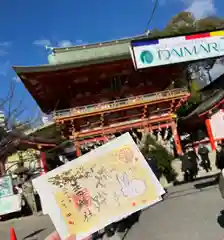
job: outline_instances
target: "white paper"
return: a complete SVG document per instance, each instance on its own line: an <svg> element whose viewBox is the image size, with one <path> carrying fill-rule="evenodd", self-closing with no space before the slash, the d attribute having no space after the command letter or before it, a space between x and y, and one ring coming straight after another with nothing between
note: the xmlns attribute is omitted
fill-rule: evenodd
<svg viewBox="0 0 224 240"><path fill-rule="evenodd" d="M118 221L137 211L144 209L161 200L161 195L165 193L161 185L128 132L102 146L40 177L33 180L34 185L44 203L44 208L51 218L62 239L64 239L72 234L76 234L78 240L103 228L110 223Z"/></svg>

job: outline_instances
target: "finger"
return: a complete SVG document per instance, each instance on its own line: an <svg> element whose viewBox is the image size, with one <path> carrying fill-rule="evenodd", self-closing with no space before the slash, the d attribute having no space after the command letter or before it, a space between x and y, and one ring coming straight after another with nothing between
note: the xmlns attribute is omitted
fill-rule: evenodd
<svg viewBox="0 0 224 240"><path fill-rule="evenodd" d="M48 236L45 240L61 240L61 239L58 233L56 231L54 232Z"/></svg>
<svg viewBox="0 0 224 240"><path fill-rule="evenodd" d="M77 238L73 235L69 237L65 240L75 240ZM92 238L93 237L89 236L82 239L83 240L91 240Z"/></svg>
<svg viewBox="0 0 224 240"><path fill-rule="evenodd" d="M72 235L67 238L65 239L68 240L76 240L76 237L73 235Z"/></svg>
<svg viewBox="0 0 224 240"><path fill-rule="evenodd" d="M89 236L81 240L92 240L92 235Z"/></svg>

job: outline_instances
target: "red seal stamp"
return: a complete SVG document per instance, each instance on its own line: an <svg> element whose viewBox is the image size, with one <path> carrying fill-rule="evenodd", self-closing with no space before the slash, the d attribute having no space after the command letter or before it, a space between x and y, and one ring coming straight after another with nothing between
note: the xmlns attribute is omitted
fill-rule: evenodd
<svg viewBox="0 0 224 240"><path fill-rule="evenodd" d="M89 208L92 204L92 199L89 192L86 188L79 190L76 194L72 196L72 199L76 208L82 209L83 208Z"/></svg>
<svg viewBox="0 0 224 240"><path fill-rule="evenodd" d="M122 162L128 163L132 162L134 156L133 151L129 148L128 147L121 149L119 152L119 160L124 161Z"/></svg>
<svg viewBox="0 0 224 240"><path fill-rule="evenodd" d="M70 220L69 221L68 223L71 225L74 225L74 221Z"/></svg>

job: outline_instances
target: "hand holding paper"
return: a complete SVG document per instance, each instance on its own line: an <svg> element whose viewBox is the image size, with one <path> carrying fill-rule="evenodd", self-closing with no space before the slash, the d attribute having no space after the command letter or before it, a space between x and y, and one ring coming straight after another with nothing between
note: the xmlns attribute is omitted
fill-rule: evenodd
<svg viewBox="0 0 224 240"><path fill-rule="evenodd" d="M45 240L62 240L57 232L54 232L48 236ZM71 236L67 238L65 239L67 240L76 240L76 237L75 236ZM91 240L91 236L89 237L87 237L81 240Z"/></svg>
<svg viewBox="0 0 224 240"><path fill-rule="evenodd" d="M41 198L48 200L43 202L44 208L51 218L59 234L63 240L70 235L75 235L78 240L80 240L103 228L113 222L118 221L137 211L141 210L161 200L161 197L165 192L133 140L128 133L96 149L34 180L33 183Z"/></svg>

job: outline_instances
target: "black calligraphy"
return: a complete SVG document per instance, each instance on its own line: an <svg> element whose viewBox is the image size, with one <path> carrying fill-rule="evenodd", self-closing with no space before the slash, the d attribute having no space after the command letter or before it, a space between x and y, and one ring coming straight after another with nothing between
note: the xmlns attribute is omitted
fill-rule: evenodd
<svg viewBox="0 0 224 240"><path fill-rule="evenodd" d="M105 188L106 184L105 186L105 180L107 180L111 178L110 174L107 171L105 167L101 167L96 173L95 178L97 180L96 184L96 188L101 187Z"/></svg>
<svg viewBox="0 0 224 240"><path fill-rule="evenodd" d="M76 193L82 189L78 181L78 179L73 179L71 182L71 187L73 192Z"/></svg>
<svg viewBox="0 0 224 240"><path fill-rule="evenodd" d="M116 192L114 192L113 197L117 205L120 206L120 197L118 193Z"/></svg>
<svg viewBox="0 0 224 240"><path fill-rule="evenodd" d="M108 180L111 180L115 169L108 169L104 166L96 167L96 164L91 166L91 167L87 169L81 166L75 170L71 170L65 171L60 174L58 174L53 177L48 179L49 182L58 187L61 188L67 199L67 203L71 203L76 209L83 213L84 222L88 222L90 218L94 215L91 208L93 205L98 213L102 209L102 205L106 205L107 201L107 194L103 191L98 188L106 188L106 184ZM88 181L92 181L95 186L99 191L92 197L88 189L82 186L82 180L86 180L89 179ZM68 207L65 201L62 201L61 204L66 209L66 218L70 220L72 217L72 213L68 211ZM73 224L72 218L70 222L70 224Z"/></svg>
<svg viewBox="0 0 224 240"><path fill-rule="evenodd" d="M87 208L84 212L84 222L88 222L91 217L93 216L92 212L88 209Z"/></svg>
<svg viewBox="0 0 224 240"><path fill-rule="evenodd" d="M73 200L76 208L77 207L80 211L83 208L87 208L91 206L91 202L92 203L90 194L87 189L81 189L83 190L79 190L74 196L73 194Z"/></svg>
<svg viewBox="0 0 224 240"><path fill-rule="evenodd" d="M101 208L102 203L103 204L106 204L106 197L108 195L104 192L97 192L97 194L93 197L92 198L93 203L96 208L98 211L99 212Z"/></svg>
<svg viewBox="0 0 224 240"><path fill-rule="evenodd" d="M78 168L74 175L75 175L77 179L89 178L92 177L92 176L94 172L94 166L96 165L92 166L90 169L86 169L83 167Z"/></svg>
<svg viewBox="0 0 224 240"><path fill-rule="evenodd" d="M61 203L64 208L67 208L67 206L64 200L62 200Z"/></svg>

